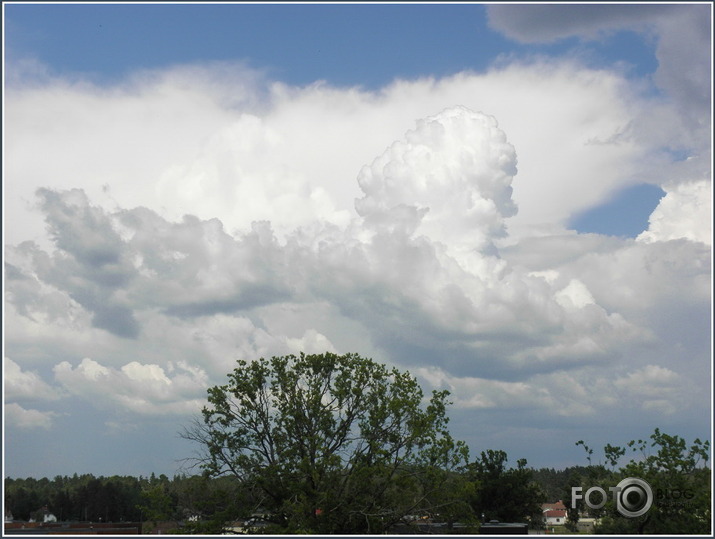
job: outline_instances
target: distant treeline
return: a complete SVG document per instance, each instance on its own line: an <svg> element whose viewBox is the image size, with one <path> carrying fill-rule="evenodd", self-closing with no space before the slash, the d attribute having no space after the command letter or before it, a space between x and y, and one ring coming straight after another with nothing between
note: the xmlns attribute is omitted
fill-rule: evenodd
<svg viewBox="0 0 715 539"><path fill-rule="evenodd" d="M5 479L5 512L10 512L15 520L28 520L43 521L45 509L61 521L77 521L110 522L160 520L184 520L195 514L205 514L207 505L216 503L217 499L240 488L238 482L231 478L207 478L199 476L176 475L171 479L164 475L144 477L123 476L97 477L91 474L58 476L51 480L47 478ZM532 480L540 486L544 501L553 502L564 498L569 486L569 477L585 472L585 467L578 466L559 470L551 468L532 469Z"/></svg>
<svg viewBox="0 0 715 539"><path fill-rule="evenodd" d="M154 485L171 482L165 476L148 478L123 476L99 477L89 474L71 476L58 476L51 480L46 478L5 479L5 513L11 513L14 519L26 521L31 519L42 522L46 510L61 521L115 521L141 521L142 494Z"/></svg>
<svg viewBox="0 0 715 539"><path fill-rule="evenodd" d="M198 514L206 514L209 507L220 509L220 498L234 494L241 488L236 478L208 478L201 476L176 475L171 479L162 474L158 476L152 473L150 477L116 476L107 477L88 474L37 479L33 478L5 478L5 514L11 513L14 520L33 520L41 522L47 514L51 514L61 521L119 522L173 520L182 520Z"/></svg>

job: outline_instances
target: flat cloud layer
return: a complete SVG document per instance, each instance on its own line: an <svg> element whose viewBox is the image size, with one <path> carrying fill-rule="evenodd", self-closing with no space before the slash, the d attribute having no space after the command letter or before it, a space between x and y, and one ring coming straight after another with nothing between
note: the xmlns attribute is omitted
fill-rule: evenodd
<svg viewBox="0 0 715 539"><path fill-rule="evenodd" d="M693 160L672 160L672 139L690 140L694 120L673 104L648 96L620 73L587 68L574 60L535 60L505 64L482 74L464 72L441 80L397 81L378 92L318 84L300 89L270 82L236 65L190 66L143 74L122 86L103 88L79 81L14 77L6 97L8 223L5 254L6 418L24 437L8 447L10 463L42 437L74 425L81 407L96 409L105 426L98 448L150 418L185 422L200 408L207 387L221 382L236 360L296 352L355 351L412 371L427 389L448 387L454 396L454 432L476 451L495 446L530 458L523 436L533 439L534 464L562 466L575 439L608 434L604 441L621 442L671 425L679 434L704 436L710 399L711 185L701 142L686 147ZM638 239L579 234L565 227L570 217L633 182L652 182L667 192ZM158 454L175 440L163 441L147 451Z"/></svg>

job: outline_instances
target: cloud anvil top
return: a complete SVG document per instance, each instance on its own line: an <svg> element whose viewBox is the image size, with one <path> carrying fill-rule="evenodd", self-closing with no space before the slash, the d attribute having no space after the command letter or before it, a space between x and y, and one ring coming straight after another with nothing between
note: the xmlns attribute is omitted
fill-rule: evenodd
<svg viewBox="0 0 715 539"><path fill-rule="evenodd" d="M498 447L537 466L561 467L581 462L575 439L624 442L673 425L685 438L707 438L710 427L712 227L710 4L576 5L60 5L6 3L4 105L5 466L7 476L173 473L189 449L175 434L205 404L207 388L221 381L237 360L307 352L357 353L411 372L425 388L451 391L451 431L476 451Z"/></svg>

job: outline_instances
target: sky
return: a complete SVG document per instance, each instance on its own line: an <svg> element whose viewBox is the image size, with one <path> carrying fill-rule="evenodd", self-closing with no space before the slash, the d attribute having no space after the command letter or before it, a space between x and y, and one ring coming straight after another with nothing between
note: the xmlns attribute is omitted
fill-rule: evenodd
<svg viewBox="0 0 715 539"><path fill-rule="evenodd" d="M706 3L648 4L47 4L3 3L3 290L4 476L36 477L90 473L107 476L191 473L184 461L199 449L178 435L205 403L207 387L223 383L237 360L298 353L355 352L412 373L426 392L450 390L451 433L468 444L473 459L486 449L506 450L512 464L524 457L532 467L562 467L587 464L578 439L597 450L648 436L656 429L687 438L712 439L712 4Z"/></svg>

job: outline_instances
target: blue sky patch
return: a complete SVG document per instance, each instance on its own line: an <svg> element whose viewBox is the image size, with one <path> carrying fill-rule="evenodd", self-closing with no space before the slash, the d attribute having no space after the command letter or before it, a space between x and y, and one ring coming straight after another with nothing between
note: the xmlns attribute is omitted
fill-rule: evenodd
<svg viewBox="0 0 715 539"><path fill-rule="evenodd" d="M649 217L665 193L660 187L650 184L640 184L618 191L609 200L574 217L569 223L569 227L581 233L593 233L634 238L647 229Z"/></svg>

